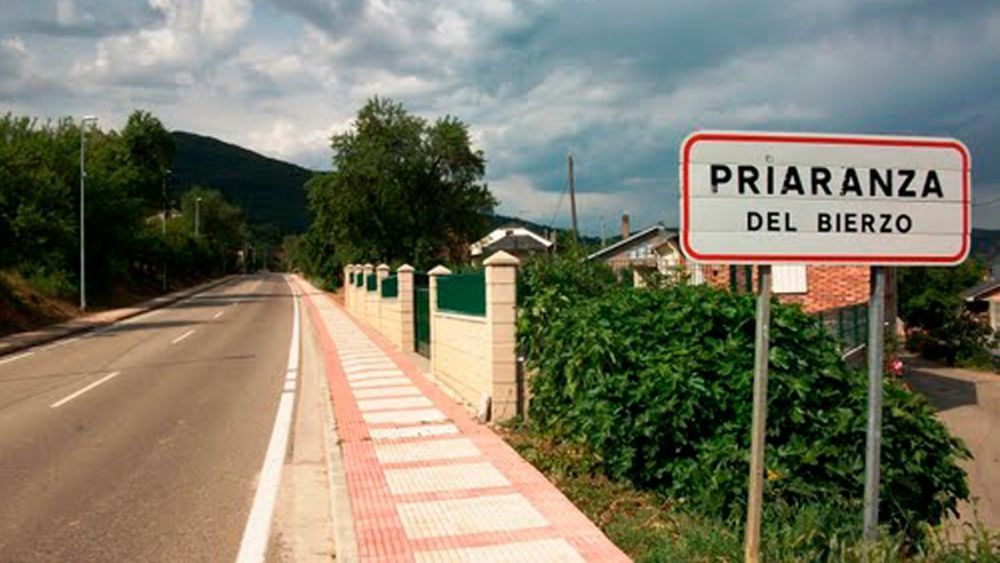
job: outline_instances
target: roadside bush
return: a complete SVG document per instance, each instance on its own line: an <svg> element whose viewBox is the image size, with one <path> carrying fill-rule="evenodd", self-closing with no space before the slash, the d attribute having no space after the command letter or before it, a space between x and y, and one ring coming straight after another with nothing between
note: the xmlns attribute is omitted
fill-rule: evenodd
<svg viewBox="0 0 1000 563"><path fill-rule="evenodd" d="M598 456L607 475L663 492L725 519L741 511L745 503L750 435L754 322L754 298L704 286L675 285L660 289L637 290L598 281L590 266L570 263L541 265L539 272L525 271L527 285L519 324L519 341L534 375L530 413L533 423L585 445ZM775 303L772 309L769 399L767 430L767 502L794 506L818 503L859 515L863 484L867 377L843 364L836 345L817 320L792 307ZM910 393L894 380L887 380L884 388L882 515L892 528L917 538L926 523L935 524L969 494L964 473L955 463L969 453L935 418L926 400ZM561 268L565 277L555 288L538 285ZM568 290L586 288L582 296Z"/></svg>

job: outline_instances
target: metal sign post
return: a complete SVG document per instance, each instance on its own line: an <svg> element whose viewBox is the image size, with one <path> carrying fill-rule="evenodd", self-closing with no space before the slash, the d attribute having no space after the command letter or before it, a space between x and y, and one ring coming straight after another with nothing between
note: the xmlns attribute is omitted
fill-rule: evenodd
<svg viewBox="0 0 1000 563"><path fill-rule="evenodd" d="M868 328L868 408L864 492L863 538L868 542L877 538L880 470L883 366L884 343L886 268L875 265L872 269L872 279L870 285Z"/></svg>
<svg viewBox="0 0 1000 563"><path fill-rule="evenodd" d="M767 389L769 358L769 335L771 284L771 266L762 264L759 268L759 292L757 300L756 316L753 391L752 429L747 521L745 535L745 561L755 563L759 560L761 513L762 509L762 493L765 469L764 458L767 405Z"/></svg>

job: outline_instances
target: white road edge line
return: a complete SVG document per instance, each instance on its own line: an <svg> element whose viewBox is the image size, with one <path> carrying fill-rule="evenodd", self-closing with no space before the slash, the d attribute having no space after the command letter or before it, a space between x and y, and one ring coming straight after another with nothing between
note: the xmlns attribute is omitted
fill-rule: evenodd
<svg viewBox="0 0 1000 563"><path fill-rule="evenodd" d="M50 408L55 409L87 392L92 389L117 376L122 372L119 371L115 371L88 385L77 391L50 405Z"/></svg>
<svg viewBox="0 0 1000 563"><path fill-rule="evenodd" d="M195 331L195 329L191 329L182 335L174 339L171 343L172 345L178 343L182 341L193 334Z"/></svg>
<svg viewBox="0 0 1000 563"><path fill-rule="evenodd" d="M250 513L247 520L236 562L241 563L263 563L266 557L273 515L281 478L292 422L295 400L295 391L288 389L286 379L286 386L281 395L272 432L258 481L258 486ZM293 325L286 373L298 372L300 349L300 307L299 296L292 281L285 278L293 296Z"/></svg>
<svg viewBox="0 0 1000 563"><path fill-rule="evenodd" d="M17 360L34 355L34 352L27 352L16 355L0 360L0 365L16 361Z"/></svg>

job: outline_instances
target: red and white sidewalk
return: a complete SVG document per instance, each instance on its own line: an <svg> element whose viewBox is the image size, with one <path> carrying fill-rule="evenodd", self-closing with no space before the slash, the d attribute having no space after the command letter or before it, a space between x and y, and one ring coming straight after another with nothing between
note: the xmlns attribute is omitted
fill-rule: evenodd
<svg viewBox="0 0 1000 563"><path fill-rule="evenodd" d="M378 335L359 324L329 297L301 281L306 307L316 329L322 352L337 424L358 556L361 561L475 562L628 561L627 557L549 481L485 426L478 423L423 375L407 357Z"/></svg>

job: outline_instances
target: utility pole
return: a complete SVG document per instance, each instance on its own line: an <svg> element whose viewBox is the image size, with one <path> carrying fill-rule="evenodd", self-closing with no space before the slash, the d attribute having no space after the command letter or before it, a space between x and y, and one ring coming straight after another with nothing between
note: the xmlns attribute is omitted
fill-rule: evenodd
<svg viewBox="0 0 1000 563"><path fill-rule="evenodd" d="M96 122L97 118L94 116L86 116L81 119L80 136L80 307L81 311L86 310L87 303L86 297L85 254L85 180L86 176L85 161L85 137L86 127L88 123Z"/></svg>
<svg viewBox="0 0 1000 563"><path fill-rule="evenodd" d="M574 241L578 240L578 232L577 213L575 193L574 162L571 151L568 155L568 178L570 197L571 209L572 225Z"/></svg>

